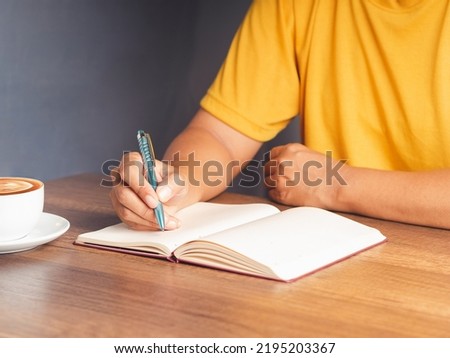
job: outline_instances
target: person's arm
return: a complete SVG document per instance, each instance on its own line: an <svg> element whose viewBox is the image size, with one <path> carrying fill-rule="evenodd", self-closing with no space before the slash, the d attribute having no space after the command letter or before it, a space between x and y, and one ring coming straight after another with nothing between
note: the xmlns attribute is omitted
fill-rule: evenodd
<svg viewBox="0 0 450 358"><path fill-rule="evenodd" d="M252 159L262 144L242 134L224 123L205 110L200 109L185 130L175 138L166 151L163 159L172 165L187 184L187 194L177 203L181 208L197 201L206 201L224 191L230 183L233 177L237 175L247 161ZM161 199L166 202L164 195Z"/></svg>
<svg viewBox="0 0 450 358"><path fill-rule="evenodd" d="M394 221L450 229L450 169L444 169L428 171L408 172L378 170L352 167L348 167L344 174L348 181L348 185L341 188L339 196L343 210Z"/></svg>
<svg viewBox="0 0 450 358"><path fill-rule="evenodd" d="M132 228L140 230L154 230L158 228L153 211L159 201L163 202L166 216L166 229L174 229L180 224L174 214L180 209L198 201L205 201L223 192L232 179L240 170L246 161L251 160L262 144L244 135L225 124L201 108L189 124L172 142L165 153L163 162L168 164L168 166L157 160L157 167L159 184L156 193L148 183L143 179L142 162L139 153L133 152L124 156L119 167L112 172L117 181L116 185L112 189L110 195L113 206L120 219Z"/></svg>
<svg viewBox="0 0 450 358"><path fill-rule="evenodd" d="M269 196L274 200L284 204L297 206L306 205L320 207L331 210L360 214L378 218L402 222L450 229L450 169L443 169L430 171L410 172L381 170L353 167L333 160L300 144L289 144L284 146L276 147L271 152L271 160L266 166L266 184L269 189Z"/></svg>

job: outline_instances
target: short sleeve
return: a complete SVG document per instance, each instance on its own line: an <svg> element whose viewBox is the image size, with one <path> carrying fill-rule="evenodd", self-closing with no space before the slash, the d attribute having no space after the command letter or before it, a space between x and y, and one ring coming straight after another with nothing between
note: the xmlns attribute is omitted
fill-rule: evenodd
<svg viewBox="0 0 450 358"><path fill-rule="evenodd" d="M200 103L201 107L225 123L247 136L260 141L268 141L277 135L289 122L298 113L300 80L298 74L295 50L295 21L292 0L254 0L234 38L226 58L217 76Z"/></svg>

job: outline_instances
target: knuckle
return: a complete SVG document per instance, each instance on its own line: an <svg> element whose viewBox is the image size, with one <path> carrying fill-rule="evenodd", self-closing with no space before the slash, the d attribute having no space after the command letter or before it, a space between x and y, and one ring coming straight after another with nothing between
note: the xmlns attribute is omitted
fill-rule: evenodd
<svg viewBox="0 0 450 358"><path fill-rule="evenodd" d="M284 190L277 190L277 196L278 200L280 200L282 202L286 202L288 199L289 194L288 191Z"/></svg>
<svg viewBox="0 0 450 358"><path fill-rule="evenodd" d="M264 179L264 183L267 187L271 187L272 188L276 187L276 175L274 174L275 175L267 176Z"/></svg>
<svg viewBox="0 0 450 358"><path fill-rule="evenodd" d="M129 226L128 227L134 230L138 230L140 229L140 225L136 224L138 223L131 222L127 222L125 223Z"/></svg>
<svg viewBox="0 0 450 358"><path fill-rule="evenodd" d="M290 144L287 144L286 147L286 151L290 153L294 152L295 150L295 144L294 146L291 142Z"/></svg>
<svg viewBox="0 0 450 358"><path fill-rule="evenodd" d="M143 218L145 219L149 219L148 220L152 218L154 214L152 213L154 212L153 209L151 209L145 206L142 210L142 212L138 214Z"/></svg>
<svg viewBox="0 0 450 358"><path fill-rule="evenodd" d="M132 161L130 162L138 160L140 161L141 157L139 153L137 152L128 152L123 155L122 163L126 163Z"/></svg>
<svg viewBox="0 0 450 358"><path fill-rule="evenodd" d="M128 209L124 207L122 207L119 209L120 213L119 217L125 222L128 224L133 223L132 220L133 216L132 212Z"/></svg>
<svg viewBox="0 0 450 358"><path fill-rule="evenodd" d="M146 185L145 187L144 183L139 183L139 184L136 190L136 194L140 197L142 198L147 194Z"/></svg>
<svg viewBox="0 0 450 358"><path fill-rule="evenodd" d="M127 191L125 188L121 187L122 188L116 188L114 191L115 198L116 198L118 202L122 204L126 203L128 198Z"/></svg>

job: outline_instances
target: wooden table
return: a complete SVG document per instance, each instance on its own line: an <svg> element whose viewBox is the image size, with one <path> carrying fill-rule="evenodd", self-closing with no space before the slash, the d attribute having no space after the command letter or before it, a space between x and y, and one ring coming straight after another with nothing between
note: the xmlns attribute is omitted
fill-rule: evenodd
<svg viewBox="0 0 450 358"><path fill-rule="evenodd" d="M100 186L101 176L85 174L47 182L45 211L62 216L70 221L71 227L66 234L48 244L20 253L0 255L0 336L5 337L450 337L450 231L351 216L358 221L376 227L388 237L388 242L295 282L284 283L199 267L72 245L79 233L101 228L118 222L109 202L108 189ZM225 194L215 200L222 202L243 202L264 201L253 197Z"/></svg>

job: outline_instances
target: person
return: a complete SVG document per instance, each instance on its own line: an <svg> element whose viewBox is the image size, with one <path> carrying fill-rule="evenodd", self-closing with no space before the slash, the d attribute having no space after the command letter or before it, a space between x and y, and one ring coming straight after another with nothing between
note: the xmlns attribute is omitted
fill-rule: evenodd
<svg viewBox="0 0 450 358"><path fill-rule="evenodd" d="M234 38L226 58L215 80L201 101L199 110L188 125L168 147L162 162L157 163L160 184L156 191L142 181L142 168L135 164L141 161L138 153L127 154L112 175L121 183L111 190L111 200L118 217L131 227L139 230L158 229L152 210L160 200L164 204L167 230L180 226L175 212L195 202L208 200L225 190L231 181L257 152L261 145L275 136L298 114L301 119L303 143L291 143L273 148L263 171L270 198L279 203L295 206L315 206L335 211L348 212L394 221L450 229L450 25L450 1L402 0L254 0ZM215 179L211 181L211 161L224 167L215 169Z"/></svg>

